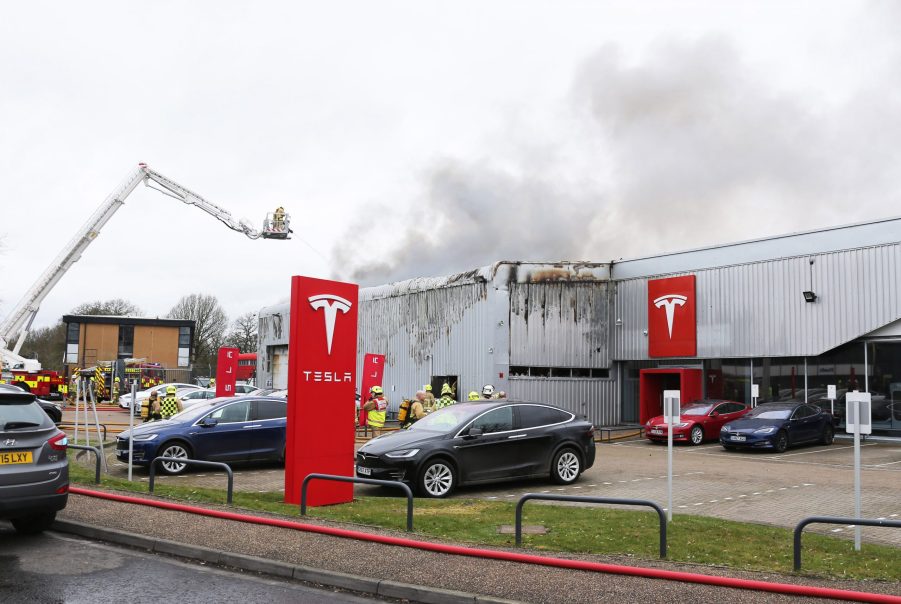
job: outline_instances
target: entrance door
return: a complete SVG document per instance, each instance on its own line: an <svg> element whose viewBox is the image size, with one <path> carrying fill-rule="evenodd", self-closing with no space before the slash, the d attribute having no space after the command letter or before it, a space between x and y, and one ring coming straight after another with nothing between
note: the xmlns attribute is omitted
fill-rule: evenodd
<svg viewBox="0 0 901 604"><path fill-rule="evenodd" d="M681 403L684 404L691 401L699 400L703 397L702 378L702 370L695 368L657 368L653 369L641 369L639 379L640 423L644 424L651 418L663 414L663 390L679 390Z"/></svg>

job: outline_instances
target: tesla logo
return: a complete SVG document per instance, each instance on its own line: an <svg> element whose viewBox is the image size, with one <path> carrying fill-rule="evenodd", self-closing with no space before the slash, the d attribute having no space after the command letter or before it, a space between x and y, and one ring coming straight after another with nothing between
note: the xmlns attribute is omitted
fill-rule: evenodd
<svg viewBox="0 0 901 604"><path fill-rule="evenodd" d="M692 357L697 355L697 331L695 275L651 279L647 283L648 353L650 357Z"/></svg>
<svg viewBox="0 0 901 604"><path fill-rule="evenodd" d="M673 294L669 294L656 298L653 302L656 308L665 308L669 339L672 339L672 334L675 310L675 306L684 306L687 301L687 297L683 295Z"/></svg>
<svg viewBox="0 0 901 604"><path fill-rule="evenodd" d="M315 310L323 310L326 331L328 355L331 354L332 343L335 325L338 311L346 314L350 309L353 303L339 296L330 294L321 294L309 297L310 306Z"/></svg>
<svg viewBox="0 0 901 604"><path fill-rule="evenodd" d="M14 446L16 442L16 440L14 439L7 439L5 442L5 446Z"/></svg>

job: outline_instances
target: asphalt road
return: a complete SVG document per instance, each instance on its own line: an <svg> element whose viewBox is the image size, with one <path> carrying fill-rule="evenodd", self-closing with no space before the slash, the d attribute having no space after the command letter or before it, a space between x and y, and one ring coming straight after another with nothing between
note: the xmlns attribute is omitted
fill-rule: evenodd
<svg viewBox="0 0 901 604"><path fill-rule="evenodd" d="M187 604L197 602L338 603L371 602L375 600L343 592L328 591L248 574L242 574L197 564L189 564L165 557L98 543L50 532L36 536L18 536L6 523L0 523L0 602L43 603L150 602L172 601Z"/></svg>

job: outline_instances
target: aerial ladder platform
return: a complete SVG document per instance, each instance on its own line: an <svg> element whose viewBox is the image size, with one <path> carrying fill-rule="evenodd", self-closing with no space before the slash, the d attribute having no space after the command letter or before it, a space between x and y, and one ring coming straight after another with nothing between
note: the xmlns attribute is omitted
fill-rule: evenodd
<svg viewBox="0 0 901 604"><path fill-rule="evenodd" d="M246 219L235 219L231 213L149 167L144 163L140 163L102 203L26 293L15 307L0 324L0 354L5 368L16 368L28 371L38 371L42 368L37 360L24 358L18 354L42 302L63 276L96 238L103 227L122 206L127 198L141 182L150 188L187 204L195 206L212 216L234 231L242 233L250 239L268 239L285 240L291 238L290 216L281 208L267 214L259 230Z"/></svg>

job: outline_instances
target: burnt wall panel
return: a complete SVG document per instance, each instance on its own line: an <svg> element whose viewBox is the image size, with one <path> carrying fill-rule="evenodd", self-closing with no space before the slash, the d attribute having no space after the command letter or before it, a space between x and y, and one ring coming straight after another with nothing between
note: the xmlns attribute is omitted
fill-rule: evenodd
<svg viewBox="0 0 901 604"><path fill-rule="evenodd" d="M570 282L515 284L510 285L510 365L604 368L609 367L608 326L607 282L577 283Z"/></svg>

